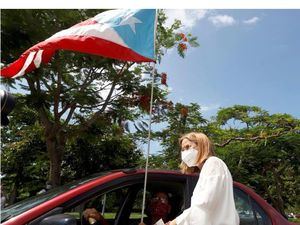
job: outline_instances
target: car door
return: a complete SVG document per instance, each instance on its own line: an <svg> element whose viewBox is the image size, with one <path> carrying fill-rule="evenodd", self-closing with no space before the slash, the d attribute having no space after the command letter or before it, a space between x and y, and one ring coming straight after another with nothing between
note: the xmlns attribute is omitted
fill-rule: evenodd
<svg viewBox="0 0 300 225"><path fill-rule="evenodd" d="M76 218L78 225L83 224L83 211L87 208L96 208L99 212L103 213L104 218L112 225L119 225L134 224L140 220L141 216L139 209L135 208L135 211L133 211L136 202L141 203L141 199L137 199L138 193L142 190L144 181L144 173L127 174L112 181L96 187L69 200L60 205L51 211L50 214L43 215L30 222L29 225L38 225L42 219L48 216L59 213L70 215ZM169 189L170 191L174 193L175 201L178 205L175 206L176 211L173 216L175 216L179 213L185 200L186 184L186 180L184 176L164 173L149 173L148 176L147 188L153 190L157 190L161 188Z"/></svg>
<svg viewBox="0 0 300 225"><path fill-rule="evenodd" d="M28 225L39 225L42 220L47 217L58 214L63 214L70 215L76 219L78 225L81 225L83 220L83 211L87 208L96 208L100 212L104 212L104 216L110 224L117 224L116 222L119 218L119 214L122 210L125 203L129 201L132 194L134 194L135 187L143 177L141 174L127 176L125 173L124 176L118 178L110 182L97 186L92 189L82 193L63 203L45 214L42 215L29 222Z"/></svg>
<svg viewBox="0 0 300 225"><path fill-rule="evenodd" d="M77 220L77 224L87 224L83 215L84 210L93 208L97 210L104 218L110 225L119 224L118 220L127 223L129 216L131 207L133 203L133 199L134 199L140 186L141 185L135 184L129 184L129 185L117 187L107 191L94 196L79 204L76 204L71 207L66 207L62 213L74 216Z"/></svg>

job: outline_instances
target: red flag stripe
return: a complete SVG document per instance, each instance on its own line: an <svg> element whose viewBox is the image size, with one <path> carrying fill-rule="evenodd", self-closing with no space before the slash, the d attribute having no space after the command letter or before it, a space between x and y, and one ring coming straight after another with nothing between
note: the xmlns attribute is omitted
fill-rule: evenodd
<svg viewBox="0 0 300 225"><path fill-rule="evenodd" d="M42 49L43 50L41 60L44 64L45 63L49 62L55 51L62 49L66 50L77 51L90 54L99 55L120 60L124 61L141 62L153 62L153 59L150 59L143 56L126 47L122 46L110 41L95 37L87 36L68 36L68 38L64 37L55 38L51 38L51 40L46 40L36 45L29 49L17 60L11 64L7 67L1 70L1 76L10 77L20 76L20 72L22 69L27 59L30 61L29 55L37 52ZM35 69L34 61L39 61L35 58L33 58L30 63L25 69L25 73L28 73Z"/></svg>

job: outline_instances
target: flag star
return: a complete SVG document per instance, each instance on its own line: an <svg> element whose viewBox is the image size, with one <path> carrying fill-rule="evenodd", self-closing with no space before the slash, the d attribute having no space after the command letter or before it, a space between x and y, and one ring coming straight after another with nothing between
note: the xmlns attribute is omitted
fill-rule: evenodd
<svg viewBox="0 0 300 225"><path fill-rule="evenodd" d="M142 23L142 21L141 21L135 17L130 17L132 16L125 18L121 21L119 25L123 26L124 25L129 25L133 32L136 33L135 28L135 24L138 23Z"/></svg>

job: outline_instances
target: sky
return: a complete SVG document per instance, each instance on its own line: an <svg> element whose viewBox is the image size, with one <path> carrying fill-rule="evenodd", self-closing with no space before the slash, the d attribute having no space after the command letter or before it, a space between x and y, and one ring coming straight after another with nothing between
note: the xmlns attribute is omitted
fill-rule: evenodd
<svg viewBox="0 0 300 225"><path fill-rule="evenodd" d="M300 117L300 29L298 21L300 21L300 10L222 10L167 10L170 21L174 18L180 19L184 25L183 32L190 32L197 37L200 47L194 48L189 48L184 59L180 58L175 50L169 51L157 67L160 72L166 72L168 76L168 84L170 88L170 99L175 102L181 102L187 104L194 102L200 105L204 116L208 119L215 114L220 107L229 107L237 104L258 106L270 113L288 113L299 119Z"/></svg>

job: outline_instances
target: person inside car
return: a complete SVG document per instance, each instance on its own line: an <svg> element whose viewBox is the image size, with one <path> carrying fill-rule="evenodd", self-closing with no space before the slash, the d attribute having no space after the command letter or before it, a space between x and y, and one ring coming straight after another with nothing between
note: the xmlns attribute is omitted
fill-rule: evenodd
<svg viewBox="0 0 300 225"><path fill-rule="evenodd" d="M170 213L172 208L169 199L168 194L165 192L156 192L153 196L148 203L146 208L146 212L148 216L144 219L144 223L140 223L139 225L153 225L158 221L161 219L165 222L168 221Z"/></svg>
<svg viewBox="0 0 300 225"><path fill-rule="evenodd" d="M152 225L154 224L161 219L165 222L168 221L171 210L171 203L170 205L168 194L165 192L161 192L159 191L154 194L150 199L148 203L146 208L146 212L148 217L144 218L144 222L143 223L139 223L139 225ZM82 224L105 225L109 225L109 224L100 213L94 208L88 208L84 210L83 215L85 222Z"/></svg>

